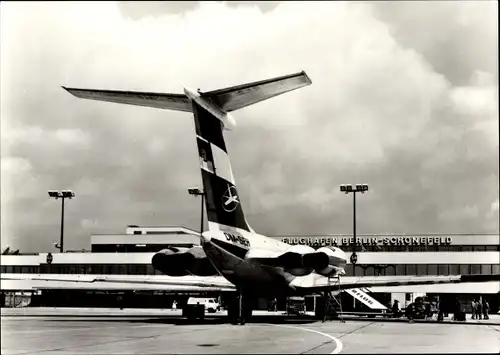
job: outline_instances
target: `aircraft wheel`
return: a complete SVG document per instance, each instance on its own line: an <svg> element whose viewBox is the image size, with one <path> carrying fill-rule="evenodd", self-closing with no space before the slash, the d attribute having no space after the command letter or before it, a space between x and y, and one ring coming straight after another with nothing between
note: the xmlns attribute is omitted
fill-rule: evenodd
<svg viewBox="0 0 500 355"><path fill-rule="evenodd" d="M228 299L227 306L228 318L231 324L237 324L239 312L238 305L238 301L237 297L233 296Z"/></svg>
<svg viewBox="0 0 500 355"><path fill-rule="evenodd" d="M233 295L228 302L228 317L231 324L244 324L251 318L256 300L252 297L244 295L241 303L242 307L241 313L242 319L240 319L240 302L239 295Z"/></svg>

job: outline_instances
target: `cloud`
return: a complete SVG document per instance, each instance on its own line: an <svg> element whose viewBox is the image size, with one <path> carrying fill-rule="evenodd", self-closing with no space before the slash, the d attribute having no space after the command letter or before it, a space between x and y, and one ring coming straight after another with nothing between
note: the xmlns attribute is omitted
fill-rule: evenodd
<svg viewBox="0 0 500 355"><path fill-rule="evenodd" d="M164 15L175 15L184 14L196 10L202 2L198 1L141 1L140 3L129 1L119 1L118 6L123 16L134 20L138 20L149 17L158 17ZM280 1L218 1L226 6L234 8L249 7L254 7L263 12L268 12L274 10L279 5Z"/></svg>
<svg viewBox="0 0 500 355"><path fill-rule="evenodd" d="M423 2L375 2L373 8L373 15L386 23L391 34L400 45L407 48L411 48L422 54L431 65L435 71L444 75L454 85L465 85L473 73L479 70L492 74L495 78L495 83L498 83L498 19L496 15L498 11L498 3L491 1L463 1L458 4L444 1L431 4Z"/></svg>
<svg viewBox="0 0 500 355"><path fill-rule="evenodd" d="M371 189L357 200L359 233L498 232L498 226L488 214L498 192L498 94L496 4L492 2L400 3L284 2L264 11L263 4L237 4L218 2L126 2L78 2L56 3L14 2L3 4L1 15L1 66L2 242L24 250L48 250L57 239L60 205L46 196L47 189L73 189L77 196L66 207L67 248L88 247L89 233L117 233L128 224L183 225L198 230L200 202L187 194L187 187L201 184L192 119L189 114L76 99L60 86L162 92L182 92L183 85L210 90L305 70L314 83L310 86L235 112L238 129L225 135L243 207L253 228L261 233L351 233L352 224L352 198L337 191L341 183L368 183ZM13 192L22 189L22 200Z"/></svg>
<svg viewBox="0 0 500 355"><path fill-rule="evenodd" d="M491 212L498 213L500 204L499 201L499 199L496 200L496 201L491 204Z"/></svg>
<svg viewBox="0 0 500 355"><path fill-rule="evenodd" d="M80 224L83 229L87 229L88 230L92 233L92 231L99 227L99 221L93 219L89 219L85 218L80 221Z"/></svg>
<svg viewBox="0 0 500 355"><path fill-rule="evenodd" d="M66 129L60 129L55 132L56 137L59 141L63 143L70 144L74 144L78 145L79 144L85 145L89 142L89 137L87 133L80 131L82 130Z"/></svg>
<svg viewBox="0 0 500 355"><path fill-rule="evenodd" d="M452 102L459 114L468 115L475 119L483 117L487 119L493 115L497 109L497 91L494 85L486 86L458 87L453 89L450 94L450 98Z"/></svg>

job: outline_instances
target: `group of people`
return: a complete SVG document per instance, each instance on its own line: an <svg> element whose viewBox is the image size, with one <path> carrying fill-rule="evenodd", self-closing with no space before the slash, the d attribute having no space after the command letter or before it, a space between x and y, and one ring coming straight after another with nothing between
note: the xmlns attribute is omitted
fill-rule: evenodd
<svg viewBox="0 0 500 355"><path fill-rule="evenodd" d="M449 309L454 313L452 319L456 321L466 321L465 310L459 301L458 297L457 297L451 307L447 306L445 302L442 301L437 304L430 302L423 302L420 298L414 303L409 304L406 308L405 314L409 321L412 322L414 318L431 319L435 311L437 311L437 321L443 321L445 315L446 317ZM471 319L489 319L489 305L486 299L479 300L473 299L471 305L472 311L472 315ZM392 307L392 313L393 317L398 318L403 314L400 309L398 300L394 300Z"/></svg>
<svg viewBox="0 0 500 355"><path fill-rule="evenodd" d="M471 319L485 319L485 320L489 319L489 305L486 299L476 301L476 299L473 299L471 303L471 307L472 315Z"/></svg>

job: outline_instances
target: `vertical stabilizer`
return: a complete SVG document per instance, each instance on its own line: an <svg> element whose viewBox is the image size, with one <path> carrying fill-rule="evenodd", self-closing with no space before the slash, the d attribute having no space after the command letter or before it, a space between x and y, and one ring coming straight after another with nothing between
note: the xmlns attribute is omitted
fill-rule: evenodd
<svg viewBox="0 0 500 355"><path fill-rule="evenodd" d="M224 230L228 227L250 231L250 228L244 216L240 198L232 171L229 157L223 135L223 126L220 120L205 109L193 101L193 109L196 131L196 135L203 185L206 196L207 217L210 230Z"/></svg>

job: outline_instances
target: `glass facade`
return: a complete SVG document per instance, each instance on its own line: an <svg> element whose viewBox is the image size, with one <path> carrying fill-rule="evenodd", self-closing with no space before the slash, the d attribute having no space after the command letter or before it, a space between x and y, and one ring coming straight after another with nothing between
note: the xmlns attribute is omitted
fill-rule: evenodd
<svg viewBox="0 0 500 355"><path fill-rule="evenodd" d="M196 245L187 243L183 244L169 244L93 244L90 250L94 253L146 253L157 252L170 247L177 247L190 248Z"/></svg>

